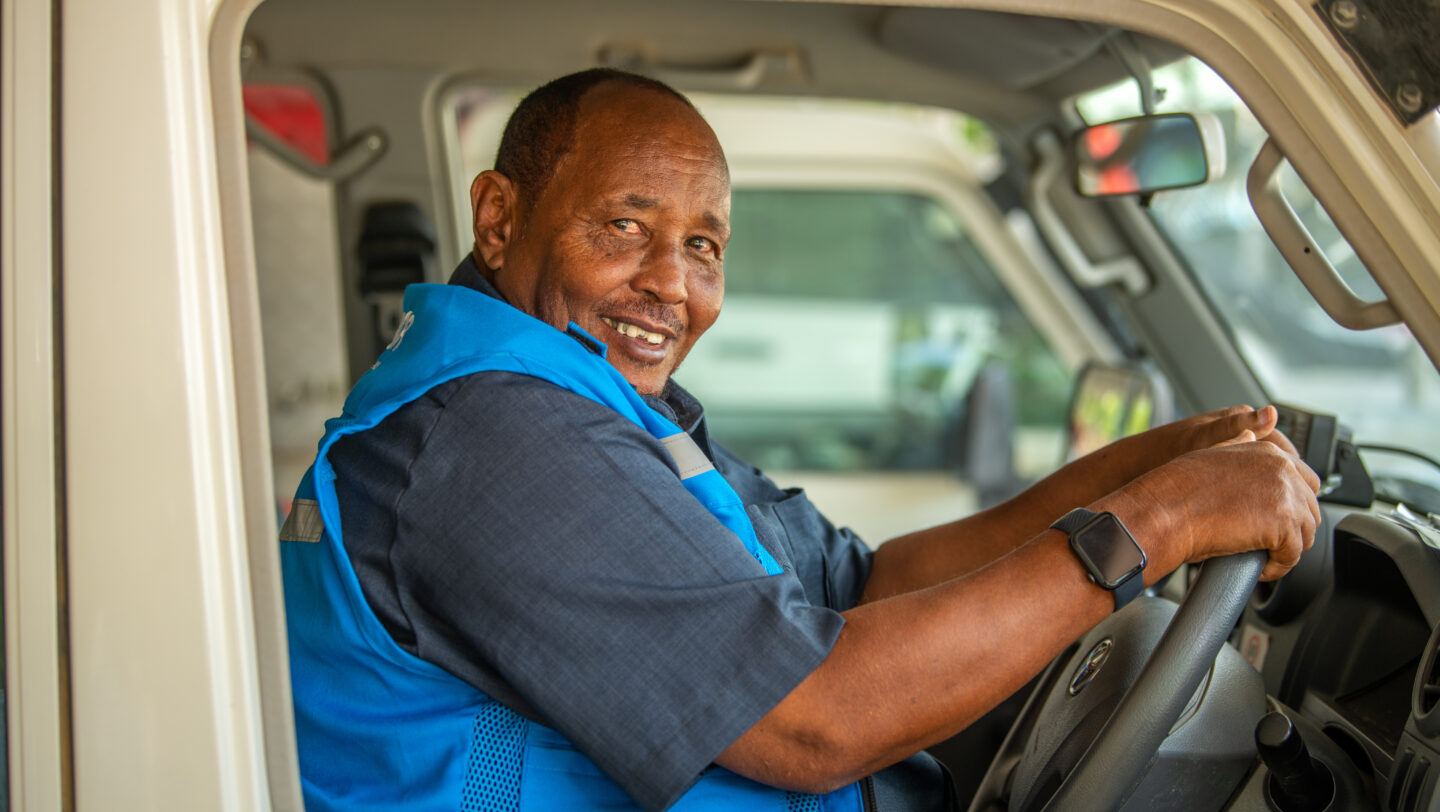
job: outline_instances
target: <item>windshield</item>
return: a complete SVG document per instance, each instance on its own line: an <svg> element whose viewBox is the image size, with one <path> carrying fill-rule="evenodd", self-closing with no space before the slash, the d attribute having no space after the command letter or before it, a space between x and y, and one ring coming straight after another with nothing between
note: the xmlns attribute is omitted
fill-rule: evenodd
<svg viewBox="0 0 1440 812"><path fill-rule="evenodd" d="M1164 90L1160 111L1208 111L1220 118L1226 139L1227 167L1223 177L1202 186L1157 194L1148 208L1152 217L1186 261L1259 381L1273 400L1335 415L1351 429L1380 492L1439 510L1432 488L1440 487L1440 471L1392 453L1363 450L1365 444L1399 447L1440 459L1440 421L1435 418L1440 399L1440 377L1406 326L1400 325L1355 332L1335 324L1308 293L1263 230L1246 193L1246 173L1266 138L1264 129L1224 81L1198 60L1188 59L1155 71L1155 86ZM1352 249L1297 175L1286 165L1282 182L1287 199L1345 281L1364 299L1380 299L1382 294ZM1091 123L1137 114L1138 94L1132 82L1088 94L1078 102L1082 115Z"/></svg>

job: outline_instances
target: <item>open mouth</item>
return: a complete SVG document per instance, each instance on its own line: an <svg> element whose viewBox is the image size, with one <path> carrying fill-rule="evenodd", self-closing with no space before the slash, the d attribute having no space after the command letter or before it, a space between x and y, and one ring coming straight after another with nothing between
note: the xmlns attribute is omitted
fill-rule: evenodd
<svg viewBox="0 0 1440 812"><path fill-rule="evenodd" d="M640 340L652 346L660 346L668 336L661 333L648 331L636 325L621 321L614 320L606 317L600 317L603 322L616 331L630 338Z"/></svg>

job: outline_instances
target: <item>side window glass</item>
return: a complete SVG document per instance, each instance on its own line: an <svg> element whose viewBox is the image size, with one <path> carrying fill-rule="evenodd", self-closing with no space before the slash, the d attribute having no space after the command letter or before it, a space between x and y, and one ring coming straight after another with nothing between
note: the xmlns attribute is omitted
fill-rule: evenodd
<svg viewBox="0 0 1440 812"><path fill-rule="evenodd" d="M338 414L348 383L335 194L332 184L307 176L252 138L247 150L268 399L277 512L287 514L293 491L311 460L325 419ZM305 159L321 165L328 163L330 138L325 106L315 92L304 84L268 83L245 85L244 96L246 115Z"/></svg>
<svg viewBox="0 0 1440 812"><path fill-rule="evenodd" d="M930 481L939 491L959 476L983 469L1011 481L972 482L972 508L1051 470L1060 459L1071 376L1017 305L953 212L926 195L899 191L770 189L735 189L732 204L732 240L726 255L726 298L720 319L696 346L675 378L704 402L714 435L745 459L771 472L808 472L824 479L900 473L940 475ZM915 484L914 476L888 480L892 488Z"/></svg>

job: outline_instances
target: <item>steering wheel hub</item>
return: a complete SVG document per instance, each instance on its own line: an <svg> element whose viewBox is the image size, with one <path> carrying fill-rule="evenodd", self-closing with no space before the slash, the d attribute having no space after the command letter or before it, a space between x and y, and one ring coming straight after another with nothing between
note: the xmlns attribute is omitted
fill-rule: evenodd
<svg viewBox="0 0 1440 812"><path fill-rule="evenodd" d="M1113 639L1107 636L1098 642L1088 653L1076 670L1069 684L1068 692L1071 697L1077 696L1096 676L1105 663L1113 646Z"/></svg>
<svg viewBox="0 0 1440 812"><path fill-rule="evenodd" d="M1264 553L1248 553L1207 562L1181 607L1161 598L1143 597L1100 623L1050 667L1003 744L971 805L972 810L1112 809L1169 807L1180 796L1194 801L1193 809L1219 809L1244 778L1254 759L1253 728L1265 711L1265 691L1259 675L1235 650L1224 646L1266 560Z"/></svg>

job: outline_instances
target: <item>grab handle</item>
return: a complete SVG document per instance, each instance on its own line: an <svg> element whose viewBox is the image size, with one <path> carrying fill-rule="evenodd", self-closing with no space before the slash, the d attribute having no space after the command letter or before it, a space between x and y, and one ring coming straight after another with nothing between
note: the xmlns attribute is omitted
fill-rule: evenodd
<svg viewBox="0 0 1440 812"><path fill-rule="evenodd" d="M1267 140L1250 168L1247 179L1247 189L1252 206L1263 227L1303 285L1337 324L1353 330L1366 330L1398 323L1401 319L1388 299L1369 301L1360 298L1340 276L1294 211L1281 190L1279 169L1285 159L1273 138Z"/></svg>

